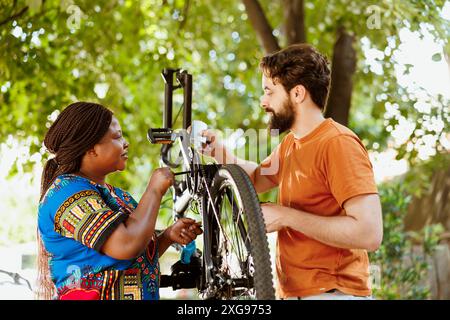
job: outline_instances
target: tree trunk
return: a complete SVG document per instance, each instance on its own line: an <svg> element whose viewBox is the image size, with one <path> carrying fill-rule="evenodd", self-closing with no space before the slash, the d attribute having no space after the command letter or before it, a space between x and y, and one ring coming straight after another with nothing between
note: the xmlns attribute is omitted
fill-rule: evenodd
<svg viewBox="0 0 450 320"><path fill-rule="evenodd" d="M274 52L280 50L280 47L276 38L272 33L272 29L270 25L258 0L241 0L245 6L247 14L254 29L257 35L259 41L261 45L264 49L266 54Z"/></svg>
<svg viewBox="0 0 450 320"><path fill-rule="evenodd" d="M424 194L419 198L414 197L409 207L408 212L405 218L405 229L416 231L421 230L424 226L432 224L441 223L448 233L450 230L450 167L436 171L433 175L428 192Z"/></svg>
<svg viewBox="0 0 450 320"><path fill-rule="evenodd" d="M332 64L332 75L330 92L325 115L344 125L347 125L349 116L353 86L353 82L352 78L356 68L356 52L353 46L354 36L349 33L341 26L337 33L337 40L334 46ZM248 17L257 35L259 41L266 54L280 50L277 38L272 34L272 29L258 0L241 0L245 6ZM304 14L304 0L283 0L285 24L285 31L288 44L299 43L306 42L306 32Z"/></svg>
<svg viewBox="0 0 450 320"><path fill-rule="evenodd" d="M336 121L346 126L348 123L349 114L351 105L351 100L353 85L352 77L356 69L356 52L353 46L354 36L350 34L342 27L339 27L337 34L337 40L334 46L332 64L331 87L328 101L325 113L325 117L331 117Z"/></svg>
<svg viewBox="0 0 450 320"><path fill-rule="evenodd" d="M288 45L299 43L306 43L305 23L304 18L304 0L283 0L285 28L284 29Z"/></svg>

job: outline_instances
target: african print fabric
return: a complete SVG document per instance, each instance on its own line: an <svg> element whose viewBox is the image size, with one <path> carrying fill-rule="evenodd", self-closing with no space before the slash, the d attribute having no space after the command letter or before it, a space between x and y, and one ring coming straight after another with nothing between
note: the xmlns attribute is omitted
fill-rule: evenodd
<svg viewBox="0 0 450 320"><path fill-rule="evenodd" d="M105 187L85 178L71 174L66 174L57 177L39 205L38 227L46 249L51 254L50 265L51 275L57 289L57 299L77 299L136 300L159 299L159 269L157 241L155 235L145 251L137 259L125 260L118 260L101 253L100 249L110 235L128 216L138 205L131 195L119 188L108 185Z"/></svg>

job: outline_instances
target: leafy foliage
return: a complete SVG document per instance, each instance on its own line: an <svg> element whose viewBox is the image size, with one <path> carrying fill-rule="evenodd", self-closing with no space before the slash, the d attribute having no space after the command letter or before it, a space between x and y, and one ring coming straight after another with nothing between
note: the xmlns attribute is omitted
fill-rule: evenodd
<svg viewBox="0 0 450 320"><path fill-rule="evenodd" d="M159 73L163 67L184 67L194 74L194 118L207 121L212 127L264 128L262 112L259 107L260 79L257 68L262 52L257 44L255 34L247 20L244 6L240 3L200 1L156 0L141 2L117 0L99 2L62 0L19 0L15 1L1 1L0 32L0 116L7 123L0 128L0 141L5 141L10 134L21 140L29 139L30 153L40 152L46 158L41 146L42 138L57 110L76 100L89 100L101 102L115 111L131 144L129 174L123 175L126 185L136 185L133 177L145 175L157 162L158 150L145 143L145 133L148 127L161 125L163 86ZM448 123L448 112L436 107L430 115L416 112L410 97L404 99L395 78L393 55L400 43L399 30L404 27L420 33L425 28L444 43L448 43L449 27L439 17L439 11L445 1L408 1L362 3L351 1L306 1L305 12L308 40L331 58L337 28L342 25L355 35L359 63L355 79L351 127L364 138L369 149L374 141L385 147L389 132L386 128L398 126L400 117L388 118L389 125L384 124L383 116L386 104L398 105L401 114L419 125L419 118L438 117ZM282 2L261 1L277 37L282 41ZM379 75L369 68L362 49L364 43L382 53L380 60L383 72ZM381 28L371 28L367 22L371 14L366 9L371 5L379 6ZM417 154L406 144L399 149L413 159ZM437 107L448 103L441 97L433 98ZM410 139L420 141L420 125ZM104 93L96 94L101 87Z"/></svg>
<svg viewBox="0 0 450 320"><path fill-rule="evenodd" d="M406 232L404 228L404 217L412 197L405 189L404 184L400 182L391 182L391 183L380 186L380 196L382 201L383 215L383 225L384 233L383 242L380 248L375 253L369 253L371 264L381 266L381 281L380 286L374 288L374 296L378 299L425 299L430 297L430 293L429 286L426 281L430 266L429 263L429 258L433 253L439 241L439 236L443 230L442 225L432 225L424 227L420 232Z"/></svg>
<svg viewBox="0 0 450 320"><path fill-rule="evenodd" d="M215 128L265 128L264 116L259 104L261 89L258 63L262 53L250 24L243 4L235 1L129 0L0 0L0 143L10 145L15 138L29 148L31 156L23 162L18 159L10 175L30 171L36 163L40 164L49 156L41 146L44 134L61 109L73 101L86 100L99 102L113 109L121 124L126 138L130 143L129 166L126 172L113 176L110 182L122 186L134 195L142 194L151 170L158 165L159 149L146 142L147 128L162 126L163 82L158 73L165 67L184 67L194 75L193 118L205 121ZM442 141L449 125L449 101L441 96L430 96L419 88L404 88L398 83L396 67L408 74L413 65L400 66L396 58L402 41L400 31L404 28L423 36L428 31L449 52L450 24L439 16L445 0L353 1L349 0L305 1L307 40L331 59L337 30L341 26L354 35L358 63L354 79L350 126L363 140L366 146L380 151L389 146L399 149L398 158L406 158L413 169L421 160L418 149L424 144L431 144L437 153L427 170L407 177L403 185L385 185L380 188L385 218L385 236L382 248L371 256L372 260L383 265L383 286L376 296L384 298L419 298L427 296L426 288L416 286L427 268L425 260L413 260L407 268L402 260L412 251L413 237L403 231L403 219L410 195L424 189L434 167L449 164L443 155ZM281 45L284 45L282 1L261 0L261 4ZM409 137L399 145L390 145L392 133L406 121L413 124ZM427 229L420 235L428 254L433 250L437 229ZM372 29L367 21L373 13L366 9L374 6L379 9L380 26ZM23 230L7 229L12 234L20 234L20 241L30 240ZM376 68L366 55L368 50L377 52ZM262 196L262 200L275 200L275 191ZM436 61L443 57L437 53L431 58Z"/></svg>

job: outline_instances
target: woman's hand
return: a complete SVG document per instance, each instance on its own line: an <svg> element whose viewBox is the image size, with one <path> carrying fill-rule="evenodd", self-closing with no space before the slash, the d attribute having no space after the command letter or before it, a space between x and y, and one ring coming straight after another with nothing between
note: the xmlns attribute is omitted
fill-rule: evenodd
<svg viewBox="0 0 450 320"><path fill-rule="evenodd" d="M153 172L149 182L148 187L157 192L157 194L161 196L161 197L165 194L167 190L174 182L174 176L170 169L166 167L162 167L164 168L159 168L157 169Z"/></svg>
<svg viewBox="0 0 450 320"><path fill-rule="evenodd" d="M179 218L173 225L166 229L165 234L168 239L172 242L175 242L182 245L185 245L192 241L196 239L197 236L203 233L203 231L201 228L201 222L196 222L195 220L188 218Z"/></svg>

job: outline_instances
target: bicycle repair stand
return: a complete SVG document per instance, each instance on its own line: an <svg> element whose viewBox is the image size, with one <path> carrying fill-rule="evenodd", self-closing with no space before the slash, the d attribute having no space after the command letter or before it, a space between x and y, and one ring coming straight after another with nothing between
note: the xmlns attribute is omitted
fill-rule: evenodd
<svg viewBox="0 0 450 320"><path fill-rule="evenodd" d="M192 75L185 70L165 68L161 74L165 83L165 92L163 120L163 129L150 129L148 133L148 139L154 143L162 143L161 153L161 157L165 165L174 168L179 165L176 163L172 163L169 159L168 154L172 143L175 139L177 134L182 134L187 141L187 132L175 133L172 128L173 122L173 94L176 89L183 88L183 129L186 130L191 125L192 103ZM189 248L178 246L182 251L182 258L171 266L171 275L161 275L160 282L160 287L171 287L175 290L181 289L200 288L200 283L202 268L201 250L195 249L195 243L193 243L193 250L189 251ZM182 156L187 157L187 145L183 145Z"/></svg>
<svg viewBox="0 0 450 320"><path fill-rule="evenodd" d="M186 264L180 260L171 266L171 275L161 275L160 282L160 287L172 287L173 290L199 288L200 286L200 278L201 274L202 266L201 254L199 250L195 250L197 251L191 256L190 263Z"/></svg>

